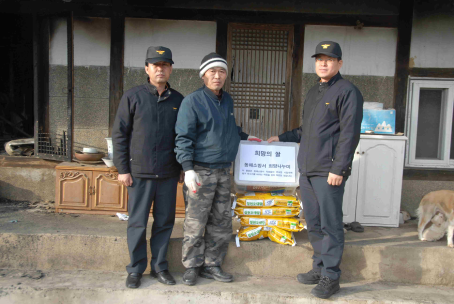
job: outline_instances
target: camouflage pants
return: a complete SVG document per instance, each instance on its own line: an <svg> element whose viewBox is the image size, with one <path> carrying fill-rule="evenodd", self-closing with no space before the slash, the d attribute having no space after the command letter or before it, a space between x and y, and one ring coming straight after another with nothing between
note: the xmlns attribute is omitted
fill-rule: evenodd
<svg viewBox="0 0 454 304"><path fill-rule="evenodd" d="M207 168L195 165L194 170L199 176L199 180L201 185L195 194L184 185L183 191L184 195L186 211L184 226L184 234L182 254L182 259L183 265L187 268L205 266L220 266L222 263L227 252L228 246L232 233L231 204L230 197L230 168L214 169Z"/></svg>

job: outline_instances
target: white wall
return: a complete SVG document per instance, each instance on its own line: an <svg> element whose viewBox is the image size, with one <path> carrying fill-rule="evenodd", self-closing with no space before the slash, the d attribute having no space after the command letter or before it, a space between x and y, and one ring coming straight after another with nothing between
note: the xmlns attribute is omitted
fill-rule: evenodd
<svg viewBox="0 0 454 304"><path fill-rule="evenodd" d="M343 66L340 70L341 74L350 75L389 76L394 76L395 72L395 65L397 38L397 29L393 28L374 28L366 27L360 30L356 30L353 26L349 27L343 26L331 26L309 25L305 27L303 73L315 73L315 60L311 57L315 52L316 45L320 42L326 40L334 41L340 44L343 54L342 58L344 62Z"/></svg>
<svg viewBox="0 0 454 304"><path fill-rule="evenodd" d="M149 46L164 46L169 48L172 52L174 64L174 68L199 69L202 58L207 54L216 50L216 22L200 21L187 21L146 19L125 18L125 39L124 62L125 67L144 67L145 62L146 52Z"/></svg>
<svg viewBox="0 0 454 304"><path fill-rule="evenodd" d="M454 67L454 14L432 14L429 16L414 16L412 32L410 58L410 67L427 68L450 68Z"/></svg>
<svg viewBox="0 0 454 304"><path fill-rule="evenodd" d="M110 66L110 50L111 30L110 19L106 18L74 18L74 66ZM51 20L50 26L51 30L50 53L50 64L55 65L67 65L67 36L66 19L60 18Z"/></svg>

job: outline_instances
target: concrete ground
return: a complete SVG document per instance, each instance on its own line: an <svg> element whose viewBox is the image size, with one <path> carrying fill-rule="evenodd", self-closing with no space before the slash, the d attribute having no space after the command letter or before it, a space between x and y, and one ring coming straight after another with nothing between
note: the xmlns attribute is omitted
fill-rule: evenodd
<svg viewBox="0 0 454 304"><path fill-rule="evenodd" d="M4 200L0 205L0 233L34 234L75 235L107 236L116 237L126 237L126 233L127 221L121 221L117 216L111 215L98 215L76 214L54 213L54 205L50 203L31 204L27 202L16 202ZM373 227L365 227L364 233L356 233L352 231L348 231L345 236L346 240L346 245L375 246L400 246L420 248L442 248L446 247L446 237L439 241L435 242L423 242L419 241L417 235L416 220L412 220L397 228ZM183 238L183 225L184 219L177 218L171 238ZM296 239L298 244L304 244L308 242L306 230L295 234ZM233 219L233 231L235 232L240 226L237 220ZM151 227L153 220L151 216L147 227ZM150 234L150 229L148 229L146 234Z"/></svg>
<svg viewBox="0 0 454 304"><path fill-rule="evenodd" d="M245 276L237 276L233 283L222 283L206 279L200 278L196 286L187 286L181 283L181 274L176 274L177 285L169 286L161 284L147 275L142 280L142 286L138 289L129 289L125 287L126 274L122 272L76 271L49 271L43 272L2 269L0 273L0 304L21 303L45 304L100 303L168 303L227 304L236 303L240 304L249 303L326 303L377 304L401 303L409 304L424 303L429 304L454 303L454 294L451 287L392 284L384 282L360 281L341 284L341 290L328 300L322 300L312 296L309 291L315 286L299 284L294 278L282 278L278 280Z"/></svg>
<svg viewBox="0 0 454 304"><path fill-rule="evenodd" d="M293 247L276 244L267 239L251 242L241 242L241 248L236 248L233 235L223 268L235 275L235 282L228 284L201 279L199 284L191 288L181 283L181 276L184 270L181 263L181 245L183 233L183 219L177 219L169 247L168 257L170 269L178 281L177 286L165 286L145 275L141 288L133 290L124 287L126 277L125 266L129 260L126 242L126 223L115 216L53 213L54 207L51 203L12 202L3 200L0 204L0 303L147 303L151 301L161 303L329 303L310 296L311 286L300 285L295 279L296 274L310 270L312 250L305 230L295 234L298 245ZM339 303L454 303L454 250L446 246L446 237L437 242L422 242L417 239L416 221L412 220L398 228L366 227L363 233L347 232L342 265L341 291L328 302ZM239 223L233 219L234 231L239 227Z"/></svg>

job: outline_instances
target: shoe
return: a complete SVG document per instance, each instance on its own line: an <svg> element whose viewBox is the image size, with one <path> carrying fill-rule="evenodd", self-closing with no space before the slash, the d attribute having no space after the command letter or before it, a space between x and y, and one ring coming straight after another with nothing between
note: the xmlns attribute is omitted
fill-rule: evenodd
<svg viewBox="0 0 454 304"><path fill-rule="evenodd" d="M186 285L192 286L196 284L197 278L199 274L200 268L201 267L195 267L191 268L187 268L183 276L183 283Z"/></svg>
<svg viewBox="0 0 454 304"><path fill-rule="evenodd" d="M338 280L333 280L330 278L326 276L322 276L318 284L315 288L312 289L311 294L319 298L326 299L328 298L335 293L340 290L339 282L339 278Z"/></svg>
<svg viewBox="0 0 454 304"><path fill-rule="evenodd" d="M173 277L169 272L168 270L164 270L159 272L152 270L150 274L153 278L157 278L160 283L168 285L175 285L176 283L175 279Z"/></svg>
<svg viewBox="0 0 454 304"><path fill-rule="evenodd" d="M131 288L138 288L141 284L140 279L141 281L142 275L141 273L129 273L127 278L126 281L126 287Z"/></svg>
<svg viewBox="0 0 454 304"><path fill-rule="evenodd" d="M200 276L204 278L211 279L222 282L232 282L234 277L230 274L224 272L220 266L205 266L201 271Z"/></svg>
<svg viewBox="0 0 454 304"><path fill-rule="evenodd" d="M321 273L311 269L310 271L306 273L302 273L297 275L297 279L300 283L309 285L312 284L318 284L320 280L321 274Z"/></svg>

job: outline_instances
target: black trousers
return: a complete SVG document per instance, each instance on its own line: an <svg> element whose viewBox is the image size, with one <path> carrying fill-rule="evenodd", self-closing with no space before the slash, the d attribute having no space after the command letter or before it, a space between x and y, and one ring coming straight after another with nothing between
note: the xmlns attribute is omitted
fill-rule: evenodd
<svg viewBox="0 0 454 304"><path fill-rule="evenodd" d="M300 190L309 238L314 251L313 260L313 269L321 272L323 276L327 276L334 280L339 279L341 274L340 265L343 253L344 245L343 216L342 207L346 178L340 186L332 186L328 184L326 176L316 176L310 177L304 176L300 176Z"/></svg>
<svg viewBox="0 0 454 304"><path fill-rule="evenodd" d="M133 178L133 185L128 188L129 199L128 204L128 208L129 218L127 232L127 240L131 263L125 267L128 273L134 272L143 273L147 267L147 256L146 233L147 224L151 207L153 201L153 213L154 221L152 227L150 243L152 256L151 265L152 270L159 272L168 269L168 264L166 257L170 238L174 225L175 220L176 198L176 192L179 176L162 179Z"/></svg>

